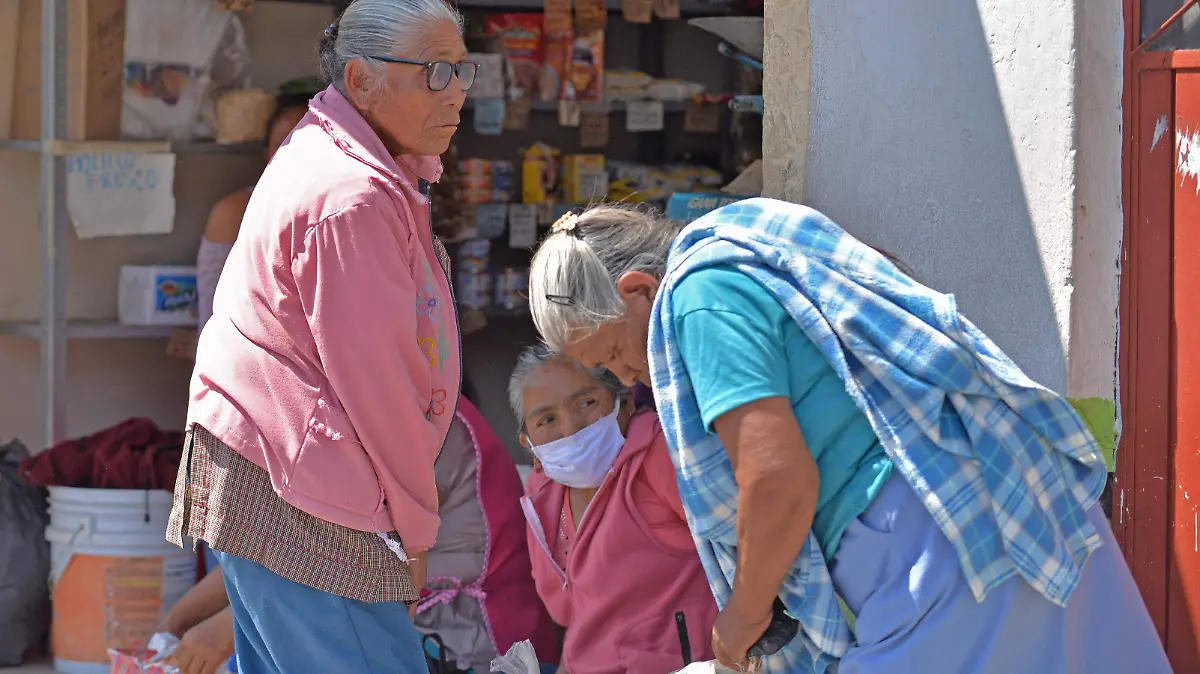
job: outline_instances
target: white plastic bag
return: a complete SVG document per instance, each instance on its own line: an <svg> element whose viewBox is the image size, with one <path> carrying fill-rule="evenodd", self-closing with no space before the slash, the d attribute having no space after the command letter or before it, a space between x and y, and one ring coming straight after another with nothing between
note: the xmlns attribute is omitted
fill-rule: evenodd
<svg viewBox="0 0 1200 674"><path fill-rule="evenodd" d="M505 674L539 674L540 666L536 653L530 641L526 640L514 644L507 653L492 660L490 664L490 671Z"/></svg>
<svg viewBox="0 0 1200 674"><path fill-rule="evenodd" d="M221 88L245 86L249 57L243 26L235 13L219 10L213 0L128 0L125 51L125 86L122 115L122 137L137 139L166 139L181 141L212 137L213 94Z"/></svg>

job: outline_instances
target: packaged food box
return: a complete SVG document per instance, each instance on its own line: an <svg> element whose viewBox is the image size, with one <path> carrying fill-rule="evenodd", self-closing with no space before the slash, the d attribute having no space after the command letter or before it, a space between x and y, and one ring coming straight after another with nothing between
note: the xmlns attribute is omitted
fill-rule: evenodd
<svg viewBox="0 0 1200 674"><path fill-rule="evenodd" d="M568 72L562 98L566 100L589 101L603 101L605 93L604 84L604 46L605 34L602 29L578 33L575 38Z"/></svg>
<svg viewBox="0 0 1200 674"><path fill-rule="evenodd" d="M571 204L587 204L606 199L608 190L608 177L605 166L605 156L598 154L577 154L564 157L563 182L564 202Z"/></svg>
<svg viewBox="0 0 1200 674"><path fill-rule="evenodd" d="M727 205L742 200L748 197L717 193L674 193L668 201L666 213L668 218L688 223L703 216L710 212Z"/></svg>
<svg viewBox="0 0 1200 674"><path fill-rule="evenodd" d="M196 325L198 316L197 271L195 266L128 266L121 267L118 294L118 313L120 323L130 325L169 325L173 326Z"/></svg>
<svg viewBox="0 0 1200 674"><path fill-rule="evenodd" d="M478 64L478 68L474 85L467 91L467 97L473 99L496 98L505 98L504 78L505 74L504 55L492 53L470 53L468 59Z"/></svg>
<svg viewBox="0 0 1200 674"><path fill-rule="evenodd" d="M522 204L541 204L556 203L559 197L560 187L560 160L561 154L559 150L543 143L536 143L524 152L522 167Z"/></svg>
<svg viewBox="0 0 1200 674"><path fill-rule="evenodd" d="M542 40L542 13L507 13L488 16L485 22L485 35L495 41L504 58L508 93L507 98L531 100L538 97L538 85L543 63Z"/></svg>
<svg viewBox="0 0 1200 674"><path fill-rule="evenodd" d="M512 200L514 188L514 168L513 163L505 160L489 160L472 158L459 161L459 181L458 194L461 201L468 204L506 203Z"/></svg>
<svg viewBox="0 0 1200 674"><path fill-rule="evenodd" d="M545 101L557 100L563 95L571 69L573 48L575 43L573 35L567 35L547 36L544 43L544 60L541 79L539 85L539 99Z"/></svg>

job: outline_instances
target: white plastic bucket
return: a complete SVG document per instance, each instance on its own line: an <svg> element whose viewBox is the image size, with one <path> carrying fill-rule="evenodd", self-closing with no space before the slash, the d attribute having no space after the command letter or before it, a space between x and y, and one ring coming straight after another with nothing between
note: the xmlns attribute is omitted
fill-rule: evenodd
<svg viewBox="0 0 1200 674"><path fill-rule="evenodd" d="M52 642L56 671L68 674L108 674L108 648L125 648L144 645L165 613L196 581L196 554L167 542L165 536L173 499L171 493L160 491L51 487L49 491L50 522L45 535L51 546L51 585L53 609Z"/></svg>

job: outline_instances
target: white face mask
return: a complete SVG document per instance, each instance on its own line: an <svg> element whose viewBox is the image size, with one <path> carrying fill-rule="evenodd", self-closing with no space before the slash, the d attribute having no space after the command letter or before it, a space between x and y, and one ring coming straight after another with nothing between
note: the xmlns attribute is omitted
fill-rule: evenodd
<svg viewBox="0 0 1200 674"><path fill-rule="evenodd" d="M540 462L547 477L566 486L577 488L594 488L599 486L612 467L625 441L616 417L621 407L617 405L613 412L572 435L540 445L531 446L531 450Z"/></svg>

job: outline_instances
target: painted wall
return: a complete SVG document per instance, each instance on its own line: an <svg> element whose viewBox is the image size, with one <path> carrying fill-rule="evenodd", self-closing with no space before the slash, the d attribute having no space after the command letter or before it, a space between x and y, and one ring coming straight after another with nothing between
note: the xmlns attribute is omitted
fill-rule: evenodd
<svg viewBox="0 0 1200 674"><path fill-rule="evenodd" d="M1093 7L1079 15L1073 2L1022 3L1015 0L922 0L901 4L858 1L815 3L775 0L767 2L766 105L767 190L772 194L801 200L829 214L850 232L903 258L928 285L954 293L962 309L1034 378L1064 394L1112 397L1115 352L1116 260L1120 234L1120 7ZM788 81L811 71L810 87ZM797 129L807 132L807 142L799 143Z"/></svg>

